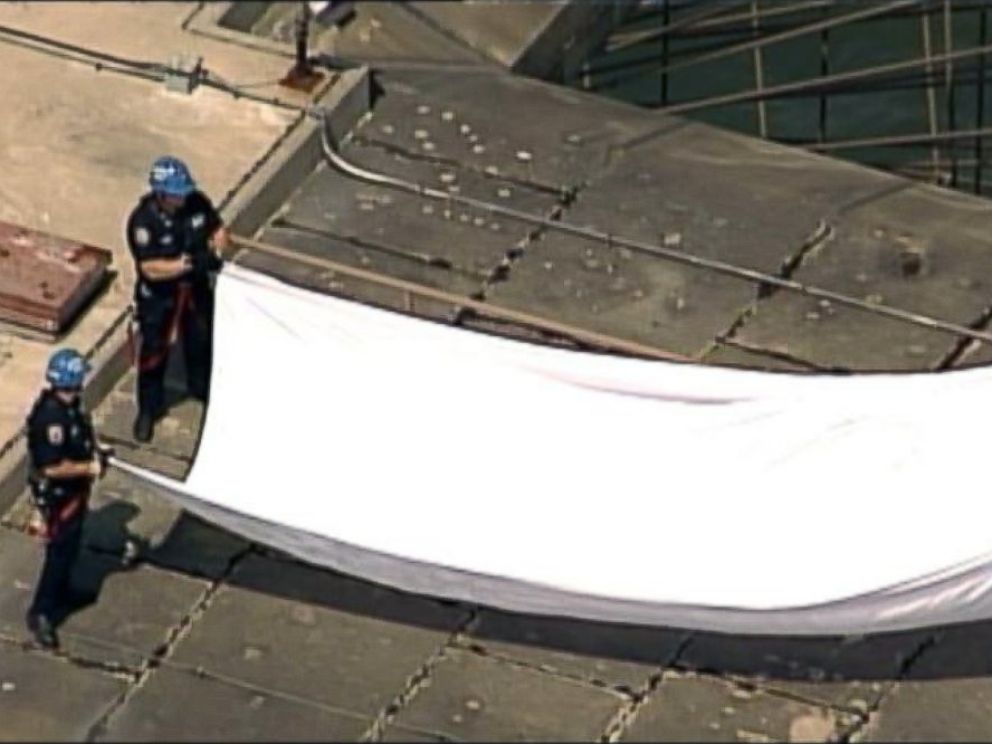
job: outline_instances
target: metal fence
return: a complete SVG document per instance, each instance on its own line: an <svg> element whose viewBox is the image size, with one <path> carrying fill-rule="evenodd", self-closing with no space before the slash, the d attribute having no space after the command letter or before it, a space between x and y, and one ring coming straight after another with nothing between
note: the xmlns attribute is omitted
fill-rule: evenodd
<svg viewBox="0 0 992 744"><path fill-rule="evenodd" d="M586 60L572 85L774 140L840 156L916 178L982 194L992 187L986 143L992 132L986 111L992 77L988 72L988 56L992 51L992 0L655 0L643 1L597 53Z"/></svg>

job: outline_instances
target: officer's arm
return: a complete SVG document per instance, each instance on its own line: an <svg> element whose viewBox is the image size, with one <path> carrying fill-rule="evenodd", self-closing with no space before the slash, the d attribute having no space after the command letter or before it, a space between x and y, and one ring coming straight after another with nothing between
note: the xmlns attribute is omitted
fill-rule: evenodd
<svg viewBox="0 0 992 744"><path fill-rule="evenodd" d="M63 454L64 426L44 419L35 419L28 423L28 443L32 461L38 473L46 477L56 479L67 479L99 476L100 463L96 459L80 461L67 459Z"/></svg>
<svg viewBox="0 0 992 744"><path fill-rule="evenodd" d="M143 277L151 282L172 280L181 277L192 269L192 262L188 253L175 258L156 258L146 259L139 262L139 269Z"/></svg>
<svg viewBox="0 0 992 744"><path fill-rule="evenodd" d="M216 253L220 255L230 247L230 234L228 228L221 224L212 234L209 241L210 248Z"/></svg>
<svg viewBox="0 0 992 744"><path fill-rule="evenodd" d="M64 459L59 462L45 467L41 469L42 474L46 477L54 479L72 479L76 478L99 477L101 473L101 465L96 459L84 461L75 461Z"/></svg>

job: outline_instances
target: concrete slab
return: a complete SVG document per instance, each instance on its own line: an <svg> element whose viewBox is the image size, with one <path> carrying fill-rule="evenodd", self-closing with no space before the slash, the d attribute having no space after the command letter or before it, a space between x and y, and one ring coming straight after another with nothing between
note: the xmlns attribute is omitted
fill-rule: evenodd
<svg viewBox="0 0 992 744"><path fill-rule="evenodd" d="M905 665L932 636L932 632L920 631L866 637L836 638L809 638L743 637L704 633L696 633L679 658L679 666L761 683L763 687L784 692L821 704L848 708L853 711L863 712L878 702Z"/></svg>
<svg viewBox="0 0 992 744"><path fill-rule="evenodd" d="M630 106L548 84L491 71L430 72L390 70L377 76L384 93L375 105L373 117L357 130L362 137L411 152L471 164L477 168L557 190L575 187L594 175L606 160L611 146L661 123L658 116ZM426 127L431 137L418 140L416 132ZM390 123L395 129L389 134L381 132L381 124ZM449 121L439 121L446 111L452 115ZM492 111L503 113L493 118Z"/></svg>
<svg viewBox="0 0 992 744"><path fill-rule="evenodd" d="M372 721L342 711L331 710L296 700L291 700L262 691L163 667L155 672L112 718L96 741L336 741L357 740Z"/></svg>
<svg viewBox="0 0 992 744"><path fill-rule="evenodd" d="M412 728L390 725L385 728L378 741L389 742L436 742L434 743L454 741L442 735L429 732L420 731Z"/></svg>
<svg viewBox="0 0 992 744"><path fill-rule="evenodd" d="M985 201L928 186L914 186L864 204L837 218L835 239L821 251L815 252L805 259L793 277L799 281L965 325L973 324L986 310L992 300L992 287L985 278L992 269L991 239L992 219ZM939 364L957 342L953 335L781 292L760 304L757 312L736 335L744 343L782 351L820 365L862 370L881 369L927 369Z"/></svg>
<svg viewBox="0 0 992 744"><path fill-rule="evenodd" d="M496 6L490 3L461 3L425 2L410 2L410 9L477 51L507 68L513 68L520 58L533 43L543 28L565 9L567 3L555 2L521 2Z"/></svg>
<svg viewBox="0 0 992 744"><path fill-rule="evenodd" d="M685 632L663 629L642 628L575 621L570 619L526 616L483 608L476 623L462 642L482 653L513 660L561 674L583 679L631 692L641 688L656 669L671 662L686 638Z"/></svg>
<svg viewBox="0 0 992 744"><path fill-rule="evenodd" d="M26 652L10 644L0 642L0 741L20 742L35 741L84 741L91 727L125 688L126 681L94 669L83 669L46 654Z"/></svg>
<svg viewBox="0 0 992 744"><path fill-rule="evenodd" d="M556 235L547 235L534 243L510 273L507 280L493 287L490 296L494 303L621 338L650 344L669 351L689 356L701 355L708 350L716 336L730 328L755 294L754 287L748 282L689 267L674 266L654 258L602 246L596 242Z"/></svg>
<svg viewBox="0 0 992 744"><path fill-rule="evenodd" d="M339 275L332 271L316 270L311 266L256 252L246 252L237 258L238 264L254 270L267 273L293 285L401 312L408 307L419 316L448 320L454 316L450 304L418 299L408 305L403 293L378 284ZM297 233L289 235L282 231L270 229L262 232L261 239L301 253L359 265L363 259L371 261L366 252L342 242L300 237ZM424 267L407 265L405 269L411 273L400 276L409 280L452 291L451 285L438 286L438 271ZM466 281L459 288L467 295L476 287ZM443 277L450 280L453 275L448 274Z"/></svg>
<svg viewBox="0 0 992 744"><path fill-rule="evenodd" d="M595 741L603 735L610 720L624 702L623 698L609 691L558 678L536 671L514 667L470 653L453 650L433 670L429 682L395 718L396 724L437 732L453 739L475 741Z"/></svg>
<svg viewBox="0 0 992 744"><path fill-rule="evenodd" d="M899 683L883 701L866 728L857 736L860 741L902 742L965 741L974 742L992 740L992 681L986 678L970 679L950 679L938 681Z"/></svg>
<svg viewBox="0 0 992 744"><path fill-rule="evenodd" d="M206 587L206 583L145 566L126 571L115 558L84 551L74 574L74 584L82 591L96 596L96 603L71 614L60 628L63 647L68 654L90 660L136 668L165 641L169 633L194 606ZM0 535L0 634L24 643L31 638L23 624L41 566L42 548L37 542L13 530L3 529Z"/></svg>
<svg viewBox="0 0 992 744"><path fill-rule="evenodd" d="M458 159L449 160L423 153L411 153L398 146L390 145L385 142L371 143L363 136L357 135L340 149L342 156L355 165L462 196L478 199L528 213L537 217L544 217L560 202L562 194L555 190L544 189L497 174L488 173L480 166L479 153L472 152L470 143L465 140L466 150ZM454 121L444 121L445 110L435 111L433 120L419 122L417 129L432 139L463 137L457 132L458 124ZM397 126L403 127L405 122L390 122L383 116L374 115L365 126L367 132L377 131L384 140L396 134ZM494 232L512 233L513 226L526 227L525 223L515 223L499 217L489 217L489 221L498 227L486 226ZM438 203L425 197L425 203Z"/></svg>
<svg viewBox="0 0 992 744"><path fill-rule="evenodd" d="M488 215L397 191L358 184L327 168L321 167L308 178L285 210L272 221L271 226L285 232L298 232L303 236L348 241L363 248L368 261L359 263L362 267L395 274L402 277L415 268L429 268L439 276L453 275L451 284L465 281L479 286L516 244L524 239L530 229L524 226L497 221L498 229L491 229L494 222Z"/></svg>
<svg viewBox="0 0 992 744"><path fill-rule="evenodd" d="M660 686L637 712L633 722L622 735L621 741L727 741L731 742L748 741L833 741L855 723L854 717L823 708L773 696L763 691L742 689L722 680L692 675L666 673Z"/></svg>
<svg viewBox="0 0 992 744"><path fill-rule="evenodd" d="M664 137L624 151L596 173L563 216L564 221L632 239L777 275L818 235L827 217L853 201L885 192L897 179L738 136L700 124L687 124ZM607 248L601 242L548 232L516 267L495 295L512 306L537 308L553 318L568 317L569 322L618 335L625 335L685 354L704 355L715 337L728 331L757 297L756 284L643 254ZM788 211L777 207L788 202Z"/></svg>
<svg viewBox="0 0 992 744"><path fill-rule="evenodd" d="M794 372L805 372L816 371L812 365L802 364L769 354L724 343L718 343L713 347L700 360L707 364L771 371Z"/></svg>
<svg viewBox="0 0 992 744"><path fill-rule="evenodd" d="M118 277L62 342L86 351L93 347L125 309L131 299L133 270L124 245L121 224L144 188L147 167L154 157L168 151L187 159L204 189L218 200L239 184L242 174L254 165L294 119L294 113L204 87L188 95L167 92L162 84L88 66L6 42L0 46L0 64L19 73L0 80L0 93L8 113L0 127L0 167L5 175L0 190L0 219L111 250ZM179 26L190 8L184 3L94 5L74 3L4 4L0 9L0 25L51 37L93 49L144 59L150 50L165 50L158 62L166 62L168 54L185 49L202 52L212 71L236 83L272 78L285 60L209 40L189 39ZM0 355L5 393L0 403L0 444L14 438L36 393L50 345L0 334Z"/></svg>
<svg viewBox="0 0 992 744"><path fill-rule="evenodd" d="M465 612L433 602L285 561L251 556L240 563L225 587L218 592L208 611L175 650L174 661L265 688L374 717L401 692L408 680L466 617Z"/></svg>

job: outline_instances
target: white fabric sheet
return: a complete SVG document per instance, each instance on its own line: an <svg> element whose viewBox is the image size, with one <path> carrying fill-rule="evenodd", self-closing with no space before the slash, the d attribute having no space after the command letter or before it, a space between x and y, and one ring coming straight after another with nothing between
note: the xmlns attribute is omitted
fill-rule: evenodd
<svg viewBox="0 0 992 744"><path fill-rule="evenodd" d="M243 268L227 266L218 281L212 397L196 461L185 484L129 467L195 513L311 561L408 589L524 611L752 633L857 633L992 617L992 532L984 480L978 469L985 457L985 403L992 388L992 372L983 369L936 374L835 377L767 373L612 357L547 348L440 325L295 288Z"/></svg>

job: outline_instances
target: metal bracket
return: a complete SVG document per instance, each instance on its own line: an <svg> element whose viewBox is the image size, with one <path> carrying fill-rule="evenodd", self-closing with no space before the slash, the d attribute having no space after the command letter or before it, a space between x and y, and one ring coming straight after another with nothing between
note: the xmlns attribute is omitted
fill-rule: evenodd
<svg viewBox="0 0 992 744"><path fill-rule="evenodd" d="M165 86L167 90L189 94L199 85L203 72L202 65L203 61L202 57L183 54L178 54L171 57L168 65L169 69L164 80Z"/></svg>

